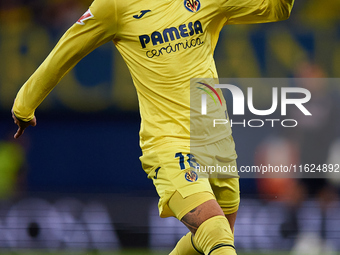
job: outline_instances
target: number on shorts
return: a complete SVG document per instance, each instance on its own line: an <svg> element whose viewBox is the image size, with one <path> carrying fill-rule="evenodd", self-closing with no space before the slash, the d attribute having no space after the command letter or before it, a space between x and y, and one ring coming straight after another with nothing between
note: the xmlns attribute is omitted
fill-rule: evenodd
<svg viewBox="0 0 340 255"><path fill-rule="evenodd" d="M195 168L200 165L196 162L196 160L192 154L187 154L188 159L187 160L188 163L190 167ZM185 161L184 156L181 152L175 154L175 158L179 157L179 161L180 169L183 170L186 168L184 162Z"/></svg>

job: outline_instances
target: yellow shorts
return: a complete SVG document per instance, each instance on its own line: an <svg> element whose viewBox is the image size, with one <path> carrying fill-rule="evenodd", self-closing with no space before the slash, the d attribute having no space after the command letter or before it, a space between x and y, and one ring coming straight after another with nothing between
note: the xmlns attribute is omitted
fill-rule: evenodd
<svg viewBox="0 0 340 255"><path fill-rule="evenodd" d="M170 199L176 191L184 198L202 192L208 192L214 195L217 201L221 206L226 215L237 211L239 203L239 178L237 174L231 175L213 175L217 178L210 178L202 177L196 172L198 164L202 166L202 163L195 160L195 157L191 154L190 147L181 145L167 144L143 152L143 156L140 157L144 171L148 174L148 178L152 179L160 198L158 206L161 217L166 217L175 216L173 212L169 209L168 203ZM208 162L214 166L216 162L225 166L236 166L236 153L230 153L227 155L215 154L216 151L223 151L226 145L229 145L230 141L226 138L216 143L203 146L199 149L204 155L202 162ZM208 161L208 153L212 152L210 157ZM203 200L199 202L200 204L208 200ZM220 157L223 158L222 162Z"/></svg>

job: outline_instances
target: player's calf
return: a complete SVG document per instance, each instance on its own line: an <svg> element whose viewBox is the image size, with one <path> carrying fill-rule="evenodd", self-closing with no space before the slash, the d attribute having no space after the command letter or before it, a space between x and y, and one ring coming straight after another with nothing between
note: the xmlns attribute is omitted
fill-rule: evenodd
<svg viewBox="0 0 340 255"><path fill-rule="evenodd" d="M184 254L202 254L217 255L219 254L232 255L236 254L234 246L234 237L230 225L221 208L212 195L212 199L208 197L206 201L195 207L186 213L183 217L179 217L180 213L188 209L188 207L180 206L182 204L190 205L190 201L194 201L206 195L205 193L201 193L195 194L184 199L181 197L179 193L176 193L169 202L169 206L173 211L177 217L179 219L186 225L194 236L190 242L188 236L182 238L174 250L170 253L171 255ZM190 248L190 253L183 253L186 248Z"/></svg>
<svg viewBox="0 0 340 255"><path fill-rule="evenodd" d="M169 255L204 255L204 253L198 249L194 243L192 234L193 233L189 232L187 234L180 239L176 245L176 246Z"/></svg>
<svg viewBox="0 0 340 255"><path fill-rule="evenodd" d="M203 252L204 254L213 255L236 255L234 244L234 237L228 221L225 216L218 215L208 219L199 226L193 239L197 245Z"/></svg>

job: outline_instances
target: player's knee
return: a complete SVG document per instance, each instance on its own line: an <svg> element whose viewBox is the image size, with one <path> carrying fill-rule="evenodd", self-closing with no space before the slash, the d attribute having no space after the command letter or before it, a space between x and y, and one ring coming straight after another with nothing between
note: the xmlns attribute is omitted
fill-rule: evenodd
<svg viewBox="0 0 340 255"><path fill-rule="evenodd" d="M197 230L194 238L194 242L197 247L205 254L214 255L222 254L226 255L235 255L236 253L234 246L234 237L228 221L226 217L218 215L208 219L201 224Z"/></svg>
<svg viewBox="0 0 340 255"><path fill-rule="evenodd" d="M195 234L200 225L210 218L211 218L218 215L223 216L224 216L223 212L221 208L218 204L216 200L212 199L205 202L193 209L184 216L181 220L188 228L193 234Z"/></svg>

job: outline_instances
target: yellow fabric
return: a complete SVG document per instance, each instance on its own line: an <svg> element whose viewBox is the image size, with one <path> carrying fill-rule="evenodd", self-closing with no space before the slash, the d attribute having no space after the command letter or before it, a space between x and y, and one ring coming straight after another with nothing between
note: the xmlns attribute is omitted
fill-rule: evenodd
<svg viewBox="0 0 340 255"><path fill-rule="evenodd" d="M230 144L230 139L225 138L216 143L198 147L181 146L174 143L161 146L145 151L140 159L144 170L153 182L160 198L159 203L159 211L161 217L176 216L169 207L168 203L176 190L184 199L197 193L206 192L216 195L216 199L226 214L233 213L237 211L240 199L239 194L239 179L237 175L232 178L226 178L224 174L219 175L213 174L214 178L210 178L210 175L203 173L198 173L198 169L190 167L188 155L192 155L192 152L199 152L202 157L199 158L193 157L199 165L213 164L214 165L218 164L226 166L236 166L236 152ZM186 179L187 173L190 171L196 172L198 179L192 182ZM217 152L226 159L226 162L221 162L219 157L215 157ZM180 160L181 162L180 153L183 157L183 163L184 169L181 169Z"/></svg>
<svg viewBox="0 0 340 255"><path fill-rule="evenodd" d="M168 205L170 199L176 191L184 198L197 193L206 192L213 194L208 178L198 178L194 181L188 181L186 177L188 172L193 171L188 164L188 154L190 154L190 147L186 147L169 144L170 145L150 150L146 153L144 152L142 157L140 159L144 170L155 186L158 194L160 198L158 206L161 217L165 217L176 216L171 210ZM181 170L180 161L180 157L175 157L180 153L184 158L183 163L185 168Z"/></svg>
<svg viewBox="0 0 340 255"><path fill-rule="evenodd" d="M194 247L192 241L192 236L191 232L188 232L187 234L180 239L175 248L171 251L169 255L200 255L204 253L198 251L197 248Z"/></svg>
<svg viewBox="0 0 340 255"><path fill-rule="evenodd" d="M211 178L210 181L212 189L215 195L216 199L218 203L221 207L225 215L231 214L237 212L239 207L240 200L239 179L240 178Z"/></svg>
<svg viewBox="0 0 340 255"><path fill-rule="evenodd" d="M230 135L216 142L203 145L199 146L193 146L191 142L190 150L191 154L195 156L195 161L200 164L194 166L195 170L201 178L222 178L239 177L236 163L237 155L235 149L235 144L231 134Z"/></svg>
<svg viewBox="0 0 340 255"><path fill-rule="evenodd" d="M271 22L285 19L289 16L294 0L199 0L201 6L195 13L186 9L183 0L158 1L150 0L141 1L137 0L120 1L116 0L95 0L90 8L91 16L79 23L74 24L65 34L47 58L20 90L16 98L13 109L16 116L22 120L27 121L32 120L36 108L66 73L83 57L102 44L112 40L123 57L131 73L138 96L142 121L140 133L140 144L143 150L162 144L173 142L177 142L185 146L189 146L190 132L190 79L195 77L216 78L217 76L213 55L220 31L224 25L231 24ZM202 144L211 142L212 135L218 140L231 134L230 127L221 126L212 130L210 126L212 122L208 122L200 128L206 132L201 132L199 140ZM225 108L225 100L220 110L221 115Z"/></svg>
<svg viewBox="0 0 340 255"><path fill-rule="evenodd" d="M185 198L182 197L179 192L176 191L169 201L169 207L174 214L175 214L176 218L180 220L189 212L198 206L209 200L215 199L214 195L208 192L202 192L194 194L191 195Z"/></svg>
<svg viewBox="0 0 340 255"><path fill-rule="evenodd" d="M234 248L234 236L231 230L228 220L223 216L216 216L207 220L200 225L193 239L198 248L202 250L204 254L215 255L236 255L236 252Z"/></svg>

